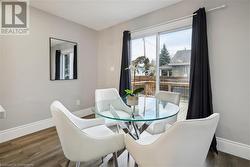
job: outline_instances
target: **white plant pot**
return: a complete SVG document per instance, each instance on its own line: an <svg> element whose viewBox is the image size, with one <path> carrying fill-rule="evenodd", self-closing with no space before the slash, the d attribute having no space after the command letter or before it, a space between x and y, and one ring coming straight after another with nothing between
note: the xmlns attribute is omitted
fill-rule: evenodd
<svg viewBox="0 0 250 167"><path fill-rule="evenodd" d="M131 106L139 105L138 104L138 96L127 96L127 104Z"/></svg>

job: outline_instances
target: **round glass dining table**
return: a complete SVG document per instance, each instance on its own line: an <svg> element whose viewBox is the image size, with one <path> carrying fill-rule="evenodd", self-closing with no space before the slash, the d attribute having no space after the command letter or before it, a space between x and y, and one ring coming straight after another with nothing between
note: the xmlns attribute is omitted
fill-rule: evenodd
<svg viewBox="0 0 250 167"><path fill-rule="evenodd" d="M117 126L122 128L125 133L129 133L135 140L139 139L141 133L148 128L149 125L154 121L168 119L177 115L179 111L179 106L172 103L166 101L160 100L154 97L142 96L138 98L138 105L132 106L130 107L123 102L121 98L117 98L96 102L94 111L97 116L105 118L111 120L111 122L116 122Z"/></svg>
<svg viewBox="0 0 250 167"><path fill-rule="evenodd" d="M121 99L119 98L111 100L104 100L96 103L96 106L101 106L102 109L95 108L94 111L97 115L105 118L118 121L131 122L152 122L158 120L168 119L169 118L177 115L179 111L179 106L169 102L157 99L155 97L151 97L141 96L138 100L138 105L134 106L132 106L130 111L126 112L126 106L122 112L121 105Z"/></svg>

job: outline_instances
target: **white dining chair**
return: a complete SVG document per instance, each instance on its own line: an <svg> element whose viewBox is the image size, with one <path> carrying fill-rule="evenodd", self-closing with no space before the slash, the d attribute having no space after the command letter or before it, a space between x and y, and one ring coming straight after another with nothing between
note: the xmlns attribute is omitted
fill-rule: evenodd
<svg viewBox="0 0 250 167"><path fill-rule="evenodd" d="M148 132L151 134L157 134L162 133L168 128L175 122L177 121L177 114L172 117L162 120L152 122L146 130ZM160 91L155 94L155 98L160 100L172 103L179 106L180 102L180 93L167 91Z"/></svg>
<svg viewBox="0 0 250 167"><path fill-rule="evenodd" d="M201 167L205 161L209 148L217 126L219 119L219 114L215 113L208 117L203 119L197 119L181 121L175 123L165 132L161 134L153 135L141 135L141 138L139 140L135 140L129 135L125 135L125 144L127 149L132 156L135 160L139 167L153 167L151 166L160 167Z"/></svg>
<svg viewBox="0 0 250 167"><path fill-rule="evenodd" d="M167 91L160 91L155 94L155 98L159 99L160 100L167 101L177 105L179 105L180 101L180 93Z"/></svg>
<svg viewBox="0 0 250 167"><path fill-rule="evenodd" d="M130 117L132 113L132 109L125 104L119 94L116 88L108 88L106 89L97 89L95 92L95 108L97 111L98 112L103 112L108 116L112 116L112 112L110 110L114 109L116 113L119 117L123 118ZM105 123L108 127L112 126L117 125L118 122L114 120L109 119L105 119Z"/></svg>
<svg viewBox="0 0 250 167"><path fill-rule="evenodd" d="M114 161L117 166L116 152L124 148L124 134L115 133L108 128L104 124L104 119L82 119L74 115L69 111L58 101L54 101L51 105L50 110L51 108L52 118L55 124L56 128L64 154L68 160L76 162L76 166L80 166L80 162L85 162L97 159L109 154L113 152Z"/></svg>

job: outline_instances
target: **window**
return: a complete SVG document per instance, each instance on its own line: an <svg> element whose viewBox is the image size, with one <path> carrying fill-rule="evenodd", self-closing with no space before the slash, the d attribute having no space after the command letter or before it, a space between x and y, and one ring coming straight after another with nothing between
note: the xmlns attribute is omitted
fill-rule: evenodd
<svg viewBox="0 0 250 167"><path fill-rule="evenodd" d="M134 89L140 87L144 87L145 91L143 92L147 95L151 95L155 93L156 72L156 35L152 36L149 36L132 40L132 60L131 64L132 64L134 68L131 72L132 83L131 84L133 88Z"/></svg>
<svg viewBox="0 0 250 167"><path fill-rule="evenodd" d="M191 47L191 28L187 29L179 30L172 32L166 33L162 33L159 35L160 41L159 65L159 71L160 83L159 90L163 90L177 92L181 93L182 100L187 100L189 91L189 75L190 69Z"/></svg>
<svg viewBox="0 0 250 167"><path fill-rule="evenodd" d="M190 61L191 55L191 36L192 30L189 26L188 28L176 29L173 31L159 32L154 35L147 36L143 36L139 38L133 38L131 45L131 52L132 58L131 63L133 67L131 71L131 84L134 89L140 87L144 87L144 94L148 96L154 96L157 91L162 90L166 91L179 92L181 95L181 107L183 111L182 117L184 117L188 106L189 86Z"/></svg>

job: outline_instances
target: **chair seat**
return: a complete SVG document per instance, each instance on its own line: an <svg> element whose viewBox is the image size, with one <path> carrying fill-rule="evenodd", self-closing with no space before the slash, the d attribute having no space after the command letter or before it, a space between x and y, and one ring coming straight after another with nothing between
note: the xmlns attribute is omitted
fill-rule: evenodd
<svg viewBox="0 0 250 167"><path fill-rule="evenodd" d="M92 127L84 129L82 131L90 136L93 136L98 138L99 137L106 137L114 134L115 133L104 125L100 125L98 126Z"/></svg>
<svg viewBox="0 0 250 167"><path fill-rule="evenodd" d="M140 137L138 141L137 139L136 142L142 145L145 145L150 144L157 140L161 135L161 134L152 135L146 131L144 131L141 135L140 133Z"/></svg>
<svg viewBox="0 0 250 167"><path fill-rule="evenodd" d="M119 117L124 118L128 118L130 117L130 113L129 115L128 113L121 110L117 110L115 111ZM119 121L106 118L105 119L105 125L109 127L109 126L113 126L117 124ZM113 116L111 112L109 111L103 111L103 113L102 111L103 115L112 117Z"/></svg>

